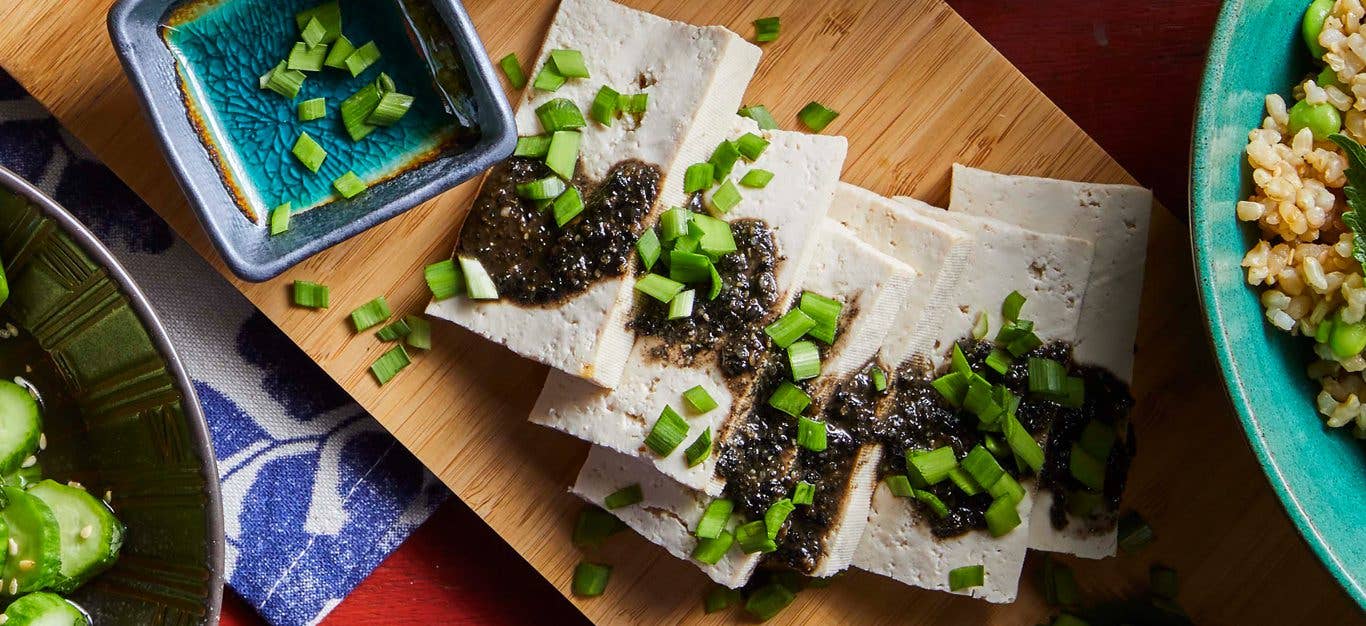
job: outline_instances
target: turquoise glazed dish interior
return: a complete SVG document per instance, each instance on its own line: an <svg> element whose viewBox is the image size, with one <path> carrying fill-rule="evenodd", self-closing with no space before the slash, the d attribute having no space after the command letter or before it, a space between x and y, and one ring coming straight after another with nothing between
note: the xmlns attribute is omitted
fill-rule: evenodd
<svg viewBox="0 0 1366 626"><path fill-rule="evenodd" d="M1231 399L1271 484L1306 541L1344 588L1361 606L1366 607L1366 488L1366 443L1353 438L1348 429L1327 429L1313 402L1317 389L1304 371L1312 356L1308 340L1278 331L1266 323L1256 291L1246 284L1240 260L1257 239L1251 227L1236 220L1235 205L1251 188L1251 173L1244 154L1248 131L1262 123L1265 94L1278 92L1289 100L1291 87L1316 68L1300 36L1300 21L1308 0L1228 0L1216 26L1201 90L1192 144L1191 225L1197 281L1212 342Z"/></svg>

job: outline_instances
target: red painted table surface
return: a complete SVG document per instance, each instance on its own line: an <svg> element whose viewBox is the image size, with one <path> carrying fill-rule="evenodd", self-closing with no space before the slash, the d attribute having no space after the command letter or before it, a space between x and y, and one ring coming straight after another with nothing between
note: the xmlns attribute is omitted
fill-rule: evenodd
<svg viewBox="0 0 1366 626"><path fill-rule="evenodd" d="M1143 184L1154 189L1160 202L1182 217L1187 213L1187 169L1191 122L1197 87L1219 2L1215 0L1161 0L1145 3L1097 2L1093 0L949 0L950 4ZM453 498L330 614L324 624L572 624L584 621L568 602L463 504ZM262 624L250 606L228 592L221 622L226 626Z"/></svg>

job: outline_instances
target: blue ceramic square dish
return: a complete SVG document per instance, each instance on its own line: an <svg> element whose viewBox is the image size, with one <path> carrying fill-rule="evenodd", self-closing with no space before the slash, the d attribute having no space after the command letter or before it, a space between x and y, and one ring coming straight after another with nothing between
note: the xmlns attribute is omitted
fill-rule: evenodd
<svg viewBox="0 0 1366 626"><path fill-rule="evenodd" d="M464 182L511 153L517 135L511 110L466 11L457 0L340 0L343 34L358 46L373 40L383 56L360 75L327 67L309 76L293 100L259 87L258 78L288 56L299 35L295 14L322 4L324 0L121 0L108 15L113 44L141 99L173 171L217 249L233 272L247 281L267 280L311 256ZM395 125L378 128L358 142L350 139L337 110L344 99L377 79L381 72L390 76L398 91L416 97L410 111ZM316 173L307 170L290 151L304 131L329 153ZM353 170L370 188L349 200L340 196L332 181ZM287 202L294 208L288 231L272 237L268 224L271 209ZM314 98L326 98L326 118L300 122L296 105Z"/></svg>
<svg viewBox="0 0 1366 626"><path fill-rule="evenodd" d="M1251 176L1244 153L1249 131L1262 122L1265 94L1280 93L1289 100L1291 88L1313 68L1299 31L1307 0L1228 0L1217 23L1200 94L1192 146L1191 225L1197 281L1212 342L1229 393L1252 447L1293 522L1328 569L1361 606L1366 607L1366 495L1361 483L1366 474L1366 447L1346 429L1327 429L1313 404L1317 390L1304 371L1311 358L1308 340L1277 331L1266 322L1256 291L1247 285L1240 260L1257 239L1253 229L1237 221L1234 207L1251 189Z"/></svg>

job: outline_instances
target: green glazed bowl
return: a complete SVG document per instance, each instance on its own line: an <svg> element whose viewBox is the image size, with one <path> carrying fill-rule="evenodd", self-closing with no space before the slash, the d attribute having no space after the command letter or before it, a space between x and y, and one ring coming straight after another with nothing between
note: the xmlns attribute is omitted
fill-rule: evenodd
<svg viewBox="0 0 1366 626"><path fill-rule="evenodd" d="M1234 206L1251 188L1251 173L1243 154L1248 132L1262 123L1265 94L1278 92L1289 99L1291 88L1315 67L1300 36L1299 23L1308 0L1228 0L1216 25L1199 98L1192 145L1191 228L1197 281L1206 322L1230 398L1272 486L1303 537L1333 575L1359 604L1366 608L1366 445L1353 438L1349 429L1327 429L1313 404L1317 390L1304 371L1312 355L1307 340L1277 331L1266 322L1255 290L1246 284L1240 260L1256 240L1255 230L1237 221Z"/></svg>
<svg viewBox="0 0 1366 626"><path fill-rule="evenodd" d="M191 382L145 297L102 244L66 211L11 172L0 167L0 251L12 292L0 316L0 327L13 323L20 328L20 339L5 339L11 359L0 358L0 377L31 376L45 399L44 428L48 446L39 456L45 475L60 481L76 480L99 496L109 492L111 504L127 529L119 562L73 594L71 598L88 611L98 626L217 624L223 583L223 526L216 466L210 445L207 426ZM54 366L25 367L40 362Z"/></svg>

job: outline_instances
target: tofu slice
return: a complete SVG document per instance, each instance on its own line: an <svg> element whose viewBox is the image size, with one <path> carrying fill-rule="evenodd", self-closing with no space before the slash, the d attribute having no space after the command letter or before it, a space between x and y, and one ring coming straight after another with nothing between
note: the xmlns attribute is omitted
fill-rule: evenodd
<svg viewBox="0 0 1366 626"><path fill-rule="evenodd" d="M967 260L970 270L964 273L947 303L937 328L930 328L929 355L907 355L903 363L927 360L939 368L956 340L969 335L978 312L997 315L992 325L998 328L1000 304L1011 290L1018 290L1029 298L1024 314L1035 321L1037 334L1047 339L1074 340L1082 299L1093 256L1091 244L1079 239L1037 233L995 220L948 212L917 201L901 201L906 210L974 235L975 242ZM1030 523L1035 505L1032 489L1017 507L1023 523L1004 537L995 538L985 531L975 531L949 539L935 539L926 520L920 519L918 511L907 499L893 496L885 484L879 483L873 496L871 517L854 557L854 566L918 587L949 591L948 572L959 566L983 564L986 572L984 585L956 593L1000 603L1013 601L1017 595L1018 581L1030 538ZM891 226L874 222L864 225L871 230L887 229ZM901 451L886 450L883 454L895 454Z"/></svg>
<svg viewBox="0 0 1366 626"><path fill-rule="evenodd" d="M1095 246L1095 257L1079 319L1075 358L1080 362L1105 367L1128 383L1132 382L1133 350L1136 335L1152 201L1151 191L1136 186L1098 184L999 174L955 164L949 211L1000 219L1053 233L1085 239ZM1090 529L1085 521L1069 514L1067 527L1057 531L1049 521L1053 494L1042 490L1038 495L1031 526L1030 548L1067 553L1086 558L1102 558L1116 554L1118 529L1113 524L1103 532Z"/></svg>
<svg viewBox="0 0 1366 626"><path fill-rule="evenodd" d="M581 132L580 165L588 176L600 181L613 165L632 158L659 166L663 175L656 204L643 223L653 224L660 209L684 203L683 172L689 164L705 160L727 132L759 60L760 49L729 30L717 26L700 27L668 20L606 0L562 0L530 76L535 77L553 49L581 50L592 77L588 79L571 79L553 93L527 88L517 112L518 131L525 136L543 132L534 109L554 98L568 98L586 113L599 87L609 85L623 93L649 93L649 109L637 125L624 120L609 127L592 122ZM458 324L525 357L605 387L617 386L634 339L624 323L631 307L633 280L625 276L602 279L585 291L556 306L532 307L505 301L475 301L460 297L430 303L426 313Z"/></svg>
<svg viewBox="0 0 1366 626"><path fill-rule="evenodd" d="M851 314L841 321L841 335L829 350L814 388L828 388L861 369L876 354L914 279L914 269L866 246L843 227L828 220L804 288L842 300ZM611 511L630 527L679 558L688 559L697 539L691 533L708 502L720 493L721 481L710 481L713 491L686 486L666 475L660 462L651 468L649 457L638 457L594 446L571 491L597 504L609 493L639 481L646 499L641 505ZM827 545L850 546L857 543L867 519L867 502L876 478L877 446L867 446L852 465L846 491L857 495L832 526ZM745 584L762 554L745 555L736 546L717 566L698 565L712 580L732 588ZM824 563L813 575L826 576L838 571L833 562ZM689 417L692 432L699 432L703 417ZM795 442L792 453L783 457L784 464L796 463ZM727 443L723 435L715 444L718 450ZM852 554L852 546L838 549ZM763 403L766 398L752 399Z"/></svg>
<svg viewBox="0 0 1366 626"><path fill-rule="evenodd" d="M690 418L695 434L711 426L714 441L750 383L727 380L713 355L703 355L689 367L650 356L661 340L655 337L641 337L624 360L626 365L621 384L611 391L570 375L552 371L528 419L537 423L630 455L650 454L642 446L646 436L666 404ZM770 226L779 254L784 258L774 272L780 296L771 313L772 318L784 312L811 264L824 226L847 149L845 138L775 130L762 132L771 144L753 164L737 163L731 178L742 177L749 169L760 168L774 172L774 181L763 189L741 188L744 200L726 216L730 220L757 218ZM681 447L670 456L656 461L664 473L694 488L718 494L721 486L713 484L714 460L689 468ZM683 408L682 393L701 384L719 404L718 408L702 416L693 416ZM751 120L731 115L734 124L730 137L758 130Z"/></svg>
<svg viewBox="0 0 1366 626"><path fill-rule="evenodd" d="M1136 336L1153 197L1149 190L1131 185L1086 183L1025 176L1006 175L954 164L949 211L997 219L1034 230L1086 240L1094 246L1095 257L1080 316L1075 356L1082 363L1104 366L1127 383L1132 383L1133 347Z"/></svg>

